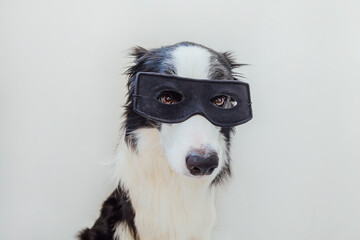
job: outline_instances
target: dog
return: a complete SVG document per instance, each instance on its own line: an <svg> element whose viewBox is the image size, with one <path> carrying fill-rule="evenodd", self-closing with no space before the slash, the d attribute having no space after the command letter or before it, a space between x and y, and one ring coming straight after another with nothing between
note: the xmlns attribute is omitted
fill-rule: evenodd
<svg viewBox="0 0 360 240"><path fill-rule="evenodd" d="M231 142L231 137L234 131L233 127L217 127L201 115L195 115L182 122L173 124L160 122L148 119L136 113L133 108L134 84L137 73L142 72L158 73L198 79L235 80L240 76L233 70L243 65L235 62L230 52L220 53L199 44L188 42L181 42L174 45L148 50L141 47L132 48L131 56L135 59L133 65L125 72L128 76L128 90L127 101L125 105L124 120L121 130L121 139L116 151L113 168L115 180L119 185L103 204L100 215L93 226L80 232L77 238L84 240L209 240L215 221L214 197L216 189L231 176L230 158L229 154ZM176 96L166 96L161 100L167 102L176 101ZM192 166L192 162L200 161L201 159L207 162L204 166ZM215 99L216 103L223 101L229 105L229 99Z"/></svg>

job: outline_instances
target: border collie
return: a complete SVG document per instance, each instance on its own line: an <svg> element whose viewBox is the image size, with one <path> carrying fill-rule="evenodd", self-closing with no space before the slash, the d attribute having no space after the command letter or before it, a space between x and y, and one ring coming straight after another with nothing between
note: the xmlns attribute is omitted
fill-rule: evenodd
<svg viewBox="0 0 360 240"><path fill-rule="evenodd" d="M168 74L191 78L224 80L237 79L233 69L242 66L234 62L230 52L220 53L201 45L189 42L183 42L173 45L149 50L139 47L134 48L131 55L135 58L134 65L127 70L128 80L128 96L125 109L121 140L118 146L114 160L114 176L118 186L103 204L100 215L92 228L83 230L78 237L83 240L209 240L215 220L214 196L217 187L231 175L229 154L230 140L234 128L218 127L212 124L205 118L199 115L195 115L181 123L171 124L156 122L145 118L135 113L132 108L132 97L134 93L133 83L138 72L150 72ZM217 167L212 171L208 171L202 175L191 174L186 163L186 159L193 151L207 158L218 159Z"/></svg>

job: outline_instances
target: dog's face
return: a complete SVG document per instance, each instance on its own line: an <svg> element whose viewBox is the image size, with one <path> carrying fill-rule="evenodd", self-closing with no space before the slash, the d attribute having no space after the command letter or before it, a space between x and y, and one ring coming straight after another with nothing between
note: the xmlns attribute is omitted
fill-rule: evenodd
<svg viewBox="0 0 360 240"><path fill-rule="evenodd" d="M200 45L186 42L177 44L172 46L155 49L148 51L141 48L134 49L135 65L128 70L129 78L129 96L125 114L126 118L125 126L126 132L126 136L133 148L136 148L136 141L140 141L133 134L134 131L144 127L153 127L159 130L159 143L163 148L169 164L172 170L178 174L186 176L208 178L214 182L217 182L230 174L229 160L229 155L230 135L233 128L223 128L215 126L202 116L198 115L193 116L181 123L171 124L155 122L142 117L133 112L131 106L131 99L133 92L133 85L134 77L137 72L154 72L177 75L182 77L186 77L202 79L214 79L218 80L227 79L234 79L232 69L241 65L234 63L231 57L228 53L221 54ZM159 101L165 104L172 104L179 100L177 95L169 93L159 97ZM213 100L216 105L223 104L227 104L228 99L220 97Z"/></svg>

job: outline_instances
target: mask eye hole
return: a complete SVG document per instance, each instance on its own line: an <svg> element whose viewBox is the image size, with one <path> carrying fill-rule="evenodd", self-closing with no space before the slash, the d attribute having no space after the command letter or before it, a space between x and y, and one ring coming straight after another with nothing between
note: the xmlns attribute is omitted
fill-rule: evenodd
<svg viewBox="0 0 360 240"><path fill-rule="evenodd" d="M183 96L179 93L174 91L164 91L159 94L158 99L161 103L166 104L174 104L182 101L183 100Z"/></svg>
<svg viewBox="0 0 360 240"><path fill-rule="evenodd" d="M215 106L226 109L232 108L236 106L237 105L237 101L233 98L229 96L225 95L220 95L215 97L210 100Z"/></svg>

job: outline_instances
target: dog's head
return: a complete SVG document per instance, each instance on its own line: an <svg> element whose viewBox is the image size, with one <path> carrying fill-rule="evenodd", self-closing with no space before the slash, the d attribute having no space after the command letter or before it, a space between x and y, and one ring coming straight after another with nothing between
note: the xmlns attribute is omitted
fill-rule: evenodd
<svg viewBox="0 0 360 240"><path fill-rule="evenodd" d="M199 115L195 115L180 123L172 124L157 122L143 117L134 112L132 108L132 99L134 92L134 83L137 72L151 72L174 75L185 77L203 79L226 80L235 79L233 69L242 65L236 64L229 53L220 53L200 45L188 42L182 42L175 45L149 50L139 47L133 49L132 54L135 58L135 64L128 69L127 73L129 77L128 86L128 98L126 104L124 130L125 128L125 137L130 147L137 151L138 137L136 133L139 128L154 128L158 130L159 138L159 144L162 146L171 169L178 174L186 176L199 177L209 177L215 184L230 175L230 162L229 155L230 139L233 128L229 127L218 127L209 122L207 119ZM158 98L162 103L169 104L179 101L178 96L168 93ZM227 98L219 96L220 97L213 100L213 104L220 105L231 104Z"/></svg>

